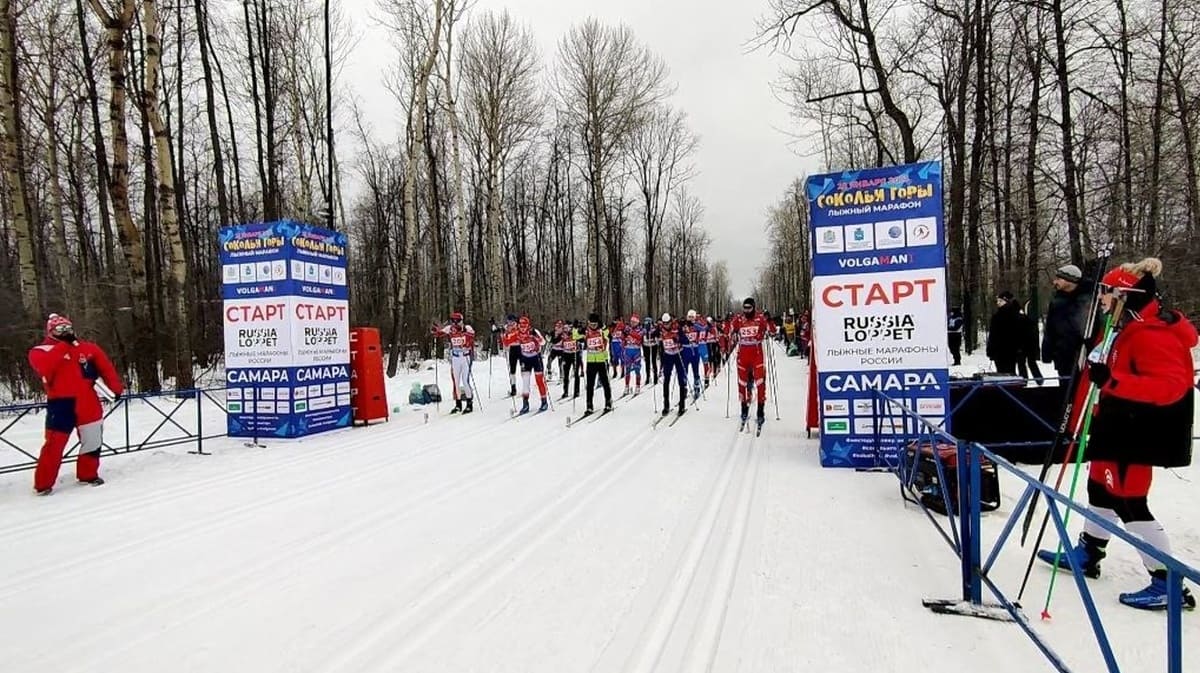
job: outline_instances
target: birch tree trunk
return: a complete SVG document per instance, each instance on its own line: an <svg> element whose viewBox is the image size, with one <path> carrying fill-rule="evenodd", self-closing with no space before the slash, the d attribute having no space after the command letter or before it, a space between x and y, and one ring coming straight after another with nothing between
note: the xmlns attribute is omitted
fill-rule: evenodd
<svg viewBox="0 0 1200 673"><path fill-rule="evenodd" d="M402 319L405 312L409 273L412 267L418 231L416 193L419 166L422 160L426 138L423 116L427 107L429 83L439 51L439 37L443 15L443 0L434 0L434 25L428 36L426 53L416 69L410 112L410 127L413 139L406 161L403 197L404 217L404 234L403 251L398 266L394 314ZM394 375L397 354L394 349L389 362L389 375Z"/></svg>
<svg viewBox="0 0 1200 673"><path fill-rule="evenodd" d="M161 36L156 0L142 0L142 24L146 42L146 62L144 66L144 83L141 102L145 116L153 133L156 157L157 203L162 227L167 239L170 258L170 283L168 287L169 314L175 323L171 331L175 336L175 359L176 389L187 389L193 386L193 370L191 361L190 326L186 297L188 277L188 267L175 204L175 180L170 151L170 139L159 108L158 88L161 69Z"/></svg>
<svg viewBox="0 0 1200 673"><path fill-rule="evenodd" d="M10 0L0 0L0 114L3 118L3 136L0 140L0 156L3 160L5 178L10 188L10 207L17 244L20 292L26 315L40 317L42 305L39 273L35 257L26 182L16 52L16 25L14 9Z"/></svg>

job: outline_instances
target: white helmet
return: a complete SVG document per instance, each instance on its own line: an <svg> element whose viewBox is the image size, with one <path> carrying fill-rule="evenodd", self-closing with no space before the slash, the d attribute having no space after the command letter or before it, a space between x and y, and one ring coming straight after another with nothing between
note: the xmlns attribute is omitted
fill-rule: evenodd
<svg viewBox="0 0 1200 673"><path fill-rule="evenodd" d="M687 319L690 320L694 320L696 319L698 315L697 311L693 310L689 310L687 313Z"/></svg>
<svg viewBox="0 0 1200 673"><path fill-rule="evenodd" d="M671 321L671 315L668 313L664 313L661 318L661 322L662 322L666 323Z"/></svg>

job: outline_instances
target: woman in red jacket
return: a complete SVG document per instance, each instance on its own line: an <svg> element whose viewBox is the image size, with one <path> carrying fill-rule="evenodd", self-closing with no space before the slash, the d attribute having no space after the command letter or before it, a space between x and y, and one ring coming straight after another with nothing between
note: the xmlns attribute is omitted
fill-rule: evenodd
<svg viewBox="0 0 1200 673"><path fill-rule="evenodd" d="M77 339L70 318L51 313L46 324L46 339L29 351L29 362L41 379L47 395L45 439L34 475L34 488L39 495L48 495L57 480L64 452L72 430L77 431L80 443L76 472L78 481L96 486L104 483L98 474L102 437L103 409L94 387L96 380L101 380L117 398L124 392L123 384L109 358L98 345Z"/></svg>
<svg viewBox="0 0 1200 673"><path fill-rule="evenodd" d="M1148 498L1154 467L1181 467L1190 465L1194 401L1192 349L1198 343L1197 330L1181 312L1163 307L1158 296L1156 278L1162 271L1162 262L1152 257L1111 270L1103 279L1101 302L1106 313L1113 312L1118 294L1126 299L1121 316L1114 316L1116 337L1105 359L1098 347L1089 359L1088 378L1100 391L1085 456L1089 461L1088 499L1091 511L1115 524L1124 523L1125 528L1158 549L1170 554L1170 543L1163 527L1148 509ZM1059 557L1059 567L1069 569L1077 563L1087 577L1098 578L1110 533L1087 520L1077 546ZM1141 609L1160 610L1168 607L1167 570L1153 558L1143 555L1143 562L1152 579L1150 585L1139 591L1119 595L1122 604ZM1185 606L1193 609L1196 600L1185 587L1182 598ZM1045 562L1054 564L1055 551L1043 550L1037 555Z"/></svg>

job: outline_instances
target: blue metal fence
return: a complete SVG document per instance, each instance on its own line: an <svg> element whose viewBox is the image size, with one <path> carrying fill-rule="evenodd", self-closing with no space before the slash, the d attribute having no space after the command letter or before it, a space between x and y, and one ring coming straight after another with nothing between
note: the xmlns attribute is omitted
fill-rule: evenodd
<svg viewBox="0 0 1200 673"><path fill-rule="evenodd" d="M1167 567L1167 587L1171 597L1166 613L1167 623L1166 656L1168 673L1183 673L1183 656L1181 586L1185 579L1200 584L1200 571L1148 544L1048 486L980 444L961 441L931 423L903 403L876 390L876 409L882 410L880 423L904 423L913 430L915 445L932 445L938 484L935 493L916 490L917 465L922 451L901 451L890 465L899 477L903 497L919 506L960 559L961 599L925 599L922 604L937 612L1010 620L1018 624L1057 671L1068 673L1072 670L1032 626L1019 604L1012 600L989 578L989 573L1033 497L1039 491L1046 504L1060 544L1067 549L1075 544L1064 523L1063 510L1087 519ZM981 465L986 461L1026 486L985 560L982 540ZM1122 672L1083 573L1078 567L1071 573L1108 673ZM956 465L947 467L936 447L940 444L953 446ZM931 511L925 502L931 497L945 504L945 514ZM983 602L984 586L995 597L996 603ZM956 494L949 491L951 469L956 483ZM1146 670L1135 665L1124 671Z"/></svg>
<svg viewBox="0 0 1200 673"><path fill-rule="evenodd" d="M189 453L205 455L204 441L226 435L224 387L154 393L128 394L104 405L105 435L101 451L102 456L114 455L187 444L195 444ZM44 413L45 403L28 403L0 407L0 474L32 469L36 466L41 440L42 420L34 418ZM79 442L75 440L66 450L63 462L74 462L78 457ZM194 411L194 418L187 418L189 408ZM149 429L135 429L139 423ZM115 439L113 426L117 426Z"/></svg>

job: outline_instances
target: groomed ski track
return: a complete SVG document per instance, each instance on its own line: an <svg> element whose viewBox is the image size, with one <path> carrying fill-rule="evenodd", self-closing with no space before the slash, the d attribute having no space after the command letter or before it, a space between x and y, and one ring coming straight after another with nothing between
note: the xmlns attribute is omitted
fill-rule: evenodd
<svg viewBox="0 0 1200 673"><path fill-rule="evenodd" d="M761 437L739 432L736 418L726 419L724 377L673 427L653 427L652 394L619 401L612 415L566 430L570 404L556 401L556 411L507 423L510 402L497 396L469 417L404 413L388 424L253 449L225 439L208 458L173 452L107 460L108 484L98 489L74 485L67 466L54 496L29 496L26 473L0 482L0 671L119 672L573 672L632 673L695 671L956 671L1045 670L1044 662L1015 626L932 615L919 606L923 595L954 596L957 565L923 517L900 506L894 477L820 469L814 444L804 440L804 365L778 356L783 419L775 422L773 402ZM508 383L497 371L494 391Z"/></svg>

